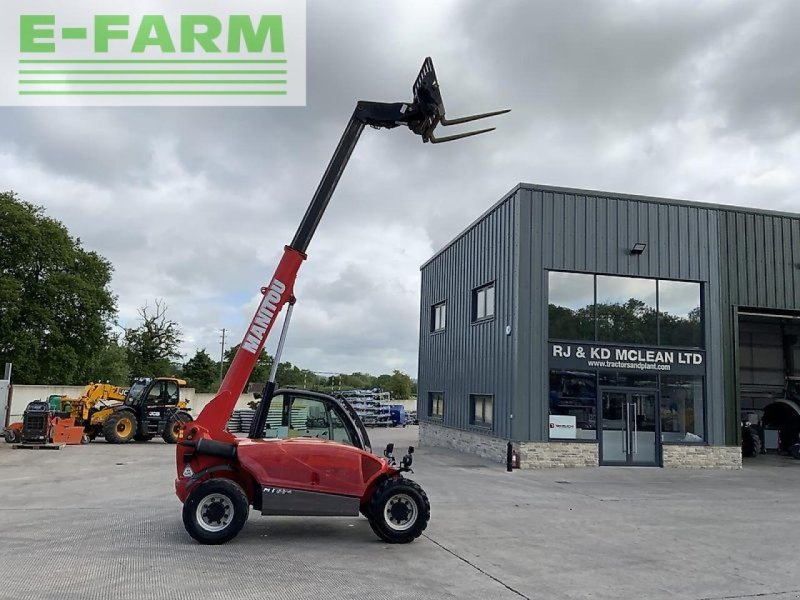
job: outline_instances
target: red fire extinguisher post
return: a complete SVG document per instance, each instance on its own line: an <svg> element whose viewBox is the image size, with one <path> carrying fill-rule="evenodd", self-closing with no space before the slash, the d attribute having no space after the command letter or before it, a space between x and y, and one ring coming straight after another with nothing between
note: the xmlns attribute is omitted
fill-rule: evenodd
<svg viewBox="0 0 800 600"><path fill-rule="evenodd" d="M510 472L514 469L520 469L520 457L518 452L515 449L514 451L512 442L507 442L507 449L506 464L507 472Z"/></svg>

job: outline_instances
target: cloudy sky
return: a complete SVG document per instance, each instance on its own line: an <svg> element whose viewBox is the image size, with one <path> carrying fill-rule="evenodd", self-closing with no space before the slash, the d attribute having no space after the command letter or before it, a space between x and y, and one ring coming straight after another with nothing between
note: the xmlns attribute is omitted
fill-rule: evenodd
<svg viewBox="0 0 800 600"><path fill-rule="evenodd" d="M409 101L410 86L425 55L433 56L450 116L508 107L514 112L497 120L497 132L455 144L429 147L404 130L365 132L310 249L296 288L298 304L284 359L318 371L416 372L419 265L519 181L799 211L800 38L795 30L800 18L800 1L659 1L403 0L325 2L308 0L308 102L305 108L221 109L0 109L0 186L44 207L86 245L113 261L121 321L134 324L137 307L162 297L183 330L187 355L201 347L218 356L220 328L227 328L238 343L254 308L259 288L270 277L284 244L289 242L357 99Z"/></svg>

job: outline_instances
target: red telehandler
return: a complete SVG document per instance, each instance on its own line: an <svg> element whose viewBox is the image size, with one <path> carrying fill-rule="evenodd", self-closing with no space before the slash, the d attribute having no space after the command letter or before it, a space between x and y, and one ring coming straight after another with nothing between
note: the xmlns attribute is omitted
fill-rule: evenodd
<svg viewBox="0 0 800 600"><path fill-rule="evenodd" d="M276 390L275 377L295 301L293 285L313 235L365 126L389 129L405 125L425 142L442 143L488 132L494 127L437 138L434 134L435 127L461 124L509 112L505 110L447 120L433 64L427 57L414 84L412 103L388 103L359 101L297 231L268 285L261 289L263 297L215 398L206 406L195 421L186 424L177 447L176 493L183 504L183 521L188 533L202 544L223 544L236 536L248 518L250 505L265 515L330 516L366 516L375 534L388 543L407 543L420 536L430 517L429 500L420 486L402 475L411 470L413 446L397 465L391 443L380 457L372 453L367 433L354 409L343 399L301 390ZM264 346L267 337L283 306L288 304L269 380L264 388L247 438L239 438L226 431L227 422Z"/></svg>

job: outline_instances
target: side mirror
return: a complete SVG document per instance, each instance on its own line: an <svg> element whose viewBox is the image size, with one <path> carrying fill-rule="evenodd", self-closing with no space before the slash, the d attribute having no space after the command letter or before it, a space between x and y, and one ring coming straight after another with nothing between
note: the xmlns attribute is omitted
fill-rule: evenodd
<svg viewBox="0 0 800 600"><path fill-rule="evenodd" d="M395 459L393 455L394 447L394 443L388 443L384 451L384 455L387 459L390 466L396 464Z"/></svg>
<svg viewBox="0 0 800 600"><path fill-rule="evenodd" d="M401 462L401 466L400 471L412 472L411 467L413 460L412 456L413 452L413 447L409 447L409 453L404 456Z"/></svg>

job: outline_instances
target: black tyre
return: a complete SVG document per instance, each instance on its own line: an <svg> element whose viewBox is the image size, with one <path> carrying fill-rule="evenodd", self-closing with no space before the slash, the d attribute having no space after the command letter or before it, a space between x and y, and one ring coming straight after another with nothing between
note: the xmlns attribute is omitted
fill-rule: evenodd
<svg viewBox="0 0 800 600"><path fill-rule="evenodd" d="M249 502L242 488L236 483L228 479L216 478L202 483L190 493L183 507L183 522L187 531L192 538L204 544L222 544L234 538L243 527L249 515Z"/></svg>
<svg viewBox="0 0 800 600"><path fill-rule="evenodd" d="M390 543L408 543L420 536L427 526L430 516L430 504L427 496L421 487L413 481L400 477L384 480L376 489L366 512L371 526L376 535L384 541Z"/></svg>
<svg viewBox="0 0 800 600"><path fill-rule="evenodd" d="M758 431L755 427L747 426L742 428L742 436L743 440L742 445L742 453L744 457L757 457L761 452L761 439Z"/></svg>
<svg viewBox="0 0 800 600"><path fill-rule="evenodd" d="M163 431L162 438L166 443L173 444L177 443L179 434L184 425L192 420L190 416L184 413L176 413L169 422Z"/></svg>
<svg viewBox="0 0 800 600"><path fill-rule="evenodd" d="M137 423L135 415L128 411L122 411L111 414L105 422L103 429L104 436L107 442L116 444L129 442L134 439L135 433L137 429Z"/></svg>
<svg viewBox="0 0 800 600"><path fill-rule="evenodd" d="M138 433L134 435L134 440L140 442L146 442L151 440L154 436L151 434L142 434Z"/></svg>
<svg viewBox="0 0 800 600"><path fill-rule="evenodd" d="M7 443L12 443L12 444L21 442L21 434L19 431L12 429L6 429L4 432L4 438Z"/></svg>
<svg viewBox="0 0 800 600"><path fill-rule="evenodd" d="M792 446L789 451L791 456L795 459L796 459L800 460L800 443L799 443Z"/></svg>

